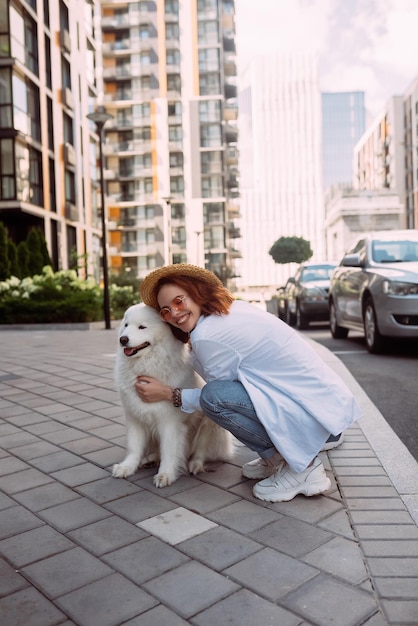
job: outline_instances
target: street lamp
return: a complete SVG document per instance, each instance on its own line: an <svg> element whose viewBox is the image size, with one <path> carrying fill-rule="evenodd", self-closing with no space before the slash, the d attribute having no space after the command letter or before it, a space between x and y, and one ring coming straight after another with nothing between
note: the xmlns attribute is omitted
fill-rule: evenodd
<svg viewBox="0 0 418 626"><path fill-rule="evenodd" d="M103 163L103 128L106 122L114 117L105 112L103 107L99 107L97 112L91 113L87 115L88 119L95 123L98 136L99 136L99 158L100 178L101 200L102 251L103 280L104 286L104 307L105 329L111 329L110 308L109 285L107 251L106 228L105 201Z"/></svg>

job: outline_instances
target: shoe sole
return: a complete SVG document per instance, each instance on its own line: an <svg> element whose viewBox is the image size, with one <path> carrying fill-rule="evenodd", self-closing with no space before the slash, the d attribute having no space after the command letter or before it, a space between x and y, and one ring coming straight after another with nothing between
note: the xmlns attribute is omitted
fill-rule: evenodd
<svg viewBox="0 0 418 626"><path fill-rule="evenodd" d="M270 494L257 494L256 489L256 485L253 489L253 493L256 498L263 501L274 502L283 502L292 500L296 495L301 494L308 497L321 494L329 490L331 486L331 481L327 476L325 479L302 486L283 494L278 495Z"/></svg>
<svg viewBox="0 0 418 626"><path fill-rule="evenodd" d="M263 472L255 472L247 471L243 469L242 472L242 476L249 479L254 479L259 480L267 478L273 473L275 472L274 467L270 467L268 471L261 473Z"/></svg>
<svg viewBox="0 0 418 626"><path fill-rule="evenodd" d="M327 451L335 448L339 446L343 443L344 437L342 433L340 437L337 441L330 442L326 442L322 448L321 451Z"/></svg>

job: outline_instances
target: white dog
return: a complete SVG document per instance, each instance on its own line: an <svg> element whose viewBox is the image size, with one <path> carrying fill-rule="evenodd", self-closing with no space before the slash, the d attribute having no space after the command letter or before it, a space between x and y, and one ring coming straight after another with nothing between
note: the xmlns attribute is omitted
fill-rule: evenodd
<svg viewBox="0 0 418 626"><path fill-rule="evenodd" d="M125 413L127 442L127 454L122 462L113 466L113 477L123 478L131 475L141 466L154 461L160 461L158 473L154 477L154 483L158 488L172 484L187 467L192 475L204 471L205 461L229 460L233 454L233 439L230 433L213 422L200 411L189 415L166 400L146 404L139 398L134 386L138 375L153 376L172 388L201 388L204 382L190 366L189 347L173 336L168 324L163 322L155 310L143 304L132 305L126 312L119 330L119 341L115 372L115 379Z"/></svg>

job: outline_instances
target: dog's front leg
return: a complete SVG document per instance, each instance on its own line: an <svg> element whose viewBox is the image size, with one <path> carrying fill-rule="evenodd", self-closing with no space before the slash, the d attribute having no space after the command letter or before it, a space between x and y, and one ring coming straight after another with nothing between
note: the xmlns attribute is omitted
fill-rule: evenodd
<svg viewBox="0 0 418 626"><path fill-rule="evenodd" d="M153 482L156 487L164 487L173 483L178 477L185 465L187 434L187 430L185 425L180 423L170 423L165 422L163 428L160 429L160 464L158 473L154 477Z"/></svg>
<svg viewBox="0 0 418 626"><path fill-rule="evenodd" d="M113 465L112 474L113 476L119 478L124 478L135 473L139 466L143 457L148 440L148 435L144 426L134 418L132 419L127 418L126 430L127 446L127 453L125 458L121 463Z"/></svg>

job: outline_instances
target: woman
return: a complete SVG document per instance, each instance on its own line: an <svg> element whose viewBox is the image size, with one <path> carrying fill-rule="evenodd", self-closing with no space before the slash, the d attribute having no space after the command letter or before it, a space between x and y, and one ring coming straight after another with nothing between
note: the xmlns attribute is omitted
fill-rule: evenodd
<svg viewBox="0 0 418 626"><path fill-rule="evenodd" d="M243 466L243 476L262 480L254 485L253 492L258 499L274 502L288 501L300 493L309 496L319 494L329 489L331 483L318 456L320 450L332 446L331 440L338 442L340 433L355 422L361 414L354 397L342 381L322 360L311 346L295 331L275 316L243 301L237 301L214 274L202 268L184 263L162 267L150 273L141 284L140 291L143 302L156 309L177 337L190 342L193 366L207 384L201 389L171 389L154 378L140 376L136 385L137 392L145 403L168 399L187 413L200 407L211 419L231 432L240 441L261 457Z"/></svg>

